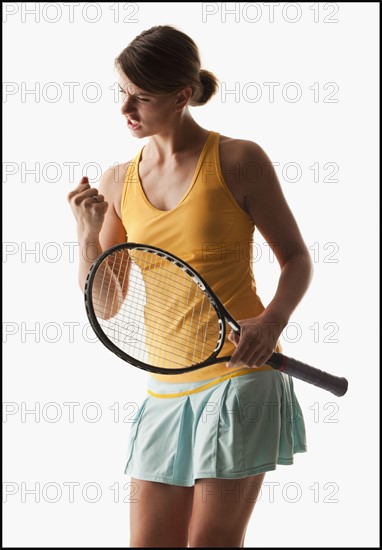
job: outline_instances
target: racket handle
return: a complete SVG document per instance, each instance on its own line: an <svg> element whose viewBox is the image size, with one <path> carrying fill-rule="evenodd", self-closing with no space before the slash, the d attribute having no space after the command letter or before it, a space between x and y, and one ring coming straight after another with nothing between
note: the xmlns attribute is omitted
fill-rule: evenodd
<svg viewBox="0 0 382 550"><path fill-rule="evenodd" d="M276 352L265 362L273 368L281 371L291 376L329 391L338 397L342 396L347 392L348 386L347 378L335 376L297 360Z"/></svg>

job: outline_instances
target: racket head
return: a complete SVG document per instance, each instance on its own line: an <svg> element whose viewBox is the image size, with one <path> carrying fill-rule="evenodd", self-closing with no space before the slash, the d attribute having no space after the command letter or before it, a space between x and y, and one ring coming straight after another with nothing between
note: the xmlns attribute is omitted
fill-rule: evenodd
<svg viewBox="0 0 382 550"><path fill-rule="evenodd" d="M179 374L227 360L225 357L217 357L224 343L226 335L225 309L204 279L188 264L176 256L159 248L144 244L127 242L113 246L101 254L94 262L87 276L84 293L86 312L91 325L100 341L111 351L125 361L141 369L160 374ZM115 281L124 289L121 296Z"/></svg>

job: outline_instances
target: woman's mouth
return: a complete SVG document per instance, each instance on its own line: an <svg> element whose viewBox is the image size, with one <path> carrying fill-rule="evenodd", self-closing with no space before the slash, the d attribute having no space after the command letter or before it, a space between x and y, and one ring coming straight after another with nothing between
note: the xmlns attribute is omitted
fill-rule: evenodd
<svg viewBox="0 0 382 550"><path fill-rule="evenodd" d="M127 121L128 127L134 130L138 128L140 126L140 122L136 121L137 120L129 119L128 117Z"/></svg>

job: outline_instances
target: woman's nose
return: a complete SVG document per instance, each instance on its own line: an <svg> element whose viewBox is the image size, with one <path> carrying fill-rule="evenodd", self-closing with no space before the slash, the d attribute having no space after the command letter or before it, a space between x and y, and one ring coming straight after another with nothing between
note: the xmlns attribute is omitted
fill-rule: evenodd
<svg viewBox="0 0 382 550"><path fill-rule="evenodd" d="M133 100L131 97L125 96L123 100L121 110L122 114L128 114L128 113L133 111Z"/></svg>

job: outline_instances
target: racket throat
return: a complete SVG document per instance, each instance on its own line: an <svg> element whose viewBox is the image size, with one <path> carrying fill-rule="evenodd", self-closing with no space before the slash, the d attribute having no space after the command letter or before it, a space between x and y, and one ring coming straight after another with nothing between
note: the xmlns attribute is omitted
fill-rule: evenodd
<svg viewBox="0 0 382 550"><path fill-rule="evenodd" d="M234 332L240 335L240 325L237 323L232 319L225 318L227 323Z"/></svg>

